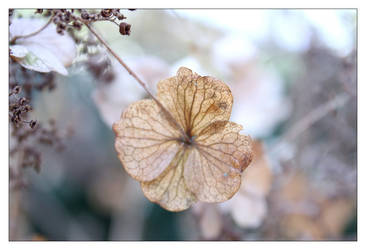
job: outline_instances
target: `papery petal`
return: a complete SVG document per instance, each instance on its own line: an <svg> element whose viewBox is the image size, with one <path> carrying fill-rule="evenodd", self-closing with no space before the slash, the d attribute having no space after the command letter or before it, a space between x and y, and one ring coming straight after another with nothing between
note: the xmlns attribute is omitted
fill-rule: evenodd
<svg viewBox="0 0 366 250"><path fill-rule="evenodd" d="M141 100L130 105L123 113L120 121L119 121L112 126L116 134L115 148L122 163L127 172L134 178L139 181L150 181L156 178L168 167L175 156L182 147L181 143L177 139L180 135L178 130L174 129L167 121L161 110L153 100Z"/></svg>
<svg viewBox="0 0 366 250"><path fill-rule="evenodd" d="M239 125L231 122L223 123L219 120L203 130L208 134L201 134L196 139L195 145L192 147L192 151L188 156L184 171L184 176L188 187L197 197L200 201L211 202L220 202L228 200L237 192L240 187L242 171L248 166L252 159L251 139L247 136L238 134L242 127ZM219 133L207 133L212 130L210 127L219 127ZM217 126L218 123L222 125Z"/></svg>
<svg viewBox="0 0 366 250"><path fill-rule="evenodd" d="M181 211L186 209L190 207L196 200L194 195L187 187L184 178L183 173L184 163L186 160L187 152L181 151L176 156L167 170L156 179L150 182L142 182L141 185L143 191L146 197L153 202L157 203L166 209L172 211Z"/></svg>
<svg viewBox="0 0 366 250"><path fill-rule="evenodd" d="M182 67L177 71L177 76L163 80L158 83L158 98L171 113L178 122L188 134L195 135L199 133L202 129L206 127L211 123L221 120L228 120L230 117L233 100L231 92L228 86L224 83L214 78L207 76L202 77L186 68Z"/></svg>

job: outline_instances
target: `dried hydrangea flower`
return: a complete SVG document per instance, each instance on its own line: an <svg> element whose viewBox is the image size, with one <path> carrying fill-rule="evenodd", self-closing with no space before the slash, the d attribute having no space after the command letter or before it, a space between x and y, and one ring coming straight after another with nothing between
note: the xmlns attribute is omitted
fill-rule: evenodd
<svg viewBox="0 0 366 250"><path fill-rule="evenodd" d="M115 147L122 163L127 172L135 179L141 183L142 190L148 199L171 211L179 211L187 209L197 200L205 202L222 202L231 198L240 188L242 171L250 164L252 157L251 138L247 136L239 134L242 126L229 121L233 100L229 87L224 83L214 78L207 76L202 77L186 68L182 67L178 71L176 76L158 82L158 89L157 98L171 115L169 117L164 110L153 100L143 100L133 103L124 111L120 120L113 125L116 136ZM175 119L175 123L170 120L171 116Z"/></svg>

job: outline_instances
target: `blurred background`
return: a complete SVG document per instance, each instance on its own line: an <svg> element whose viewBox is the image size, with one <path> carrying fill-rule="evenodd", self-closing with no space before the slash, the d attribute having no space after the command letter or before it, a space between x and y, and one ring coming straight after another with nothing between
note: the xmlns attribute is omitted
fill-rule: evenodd
<svg viewBox="0 0 366 250"><path fill-rule="evenodd" d="M121 10L131 27L131 36L121 36L116 26L109 22L97 22L95 28L136 73L144 79L153 92L159 80L174 75L180 66L186 66L199 74L213 76L227 83L233 92L234 102L231 120L244 126L242 133L249 134L255 141L255 160L244 173L241 190L230 200L220 204L198 203L190 209L179 213L168 212L144 197L138 182L129 177L123 169L114 149L114 134L111 127L128 104L147 97L143 90L116 61L100 48L103 53L93 53L93 40L86 46L78 45L78 55L68 70L68 77L52 72L53 89L41 92L33 92L31 118L45 124L55 124L62 132L62 150L36 143L31 146L41 152L40 172L25 168L24 185L15 185L10 178L10 239L15 240L357 240L357 58L357 10L292 9L286 10L245 9L185 10L139 10L133 11ZM13 18L34 16L34 10L16 10ZM10 165L16 164L17 156L10 158ZM85 57L85 49L91 56Z"/></svg>

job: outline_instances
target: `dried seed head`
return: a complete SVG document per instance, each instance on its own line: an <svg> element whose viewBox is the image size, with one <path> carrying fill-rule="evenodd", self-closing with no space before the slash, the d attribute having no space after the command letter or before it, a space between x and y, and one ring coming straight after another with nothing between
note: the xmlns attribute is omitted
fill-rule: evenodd
<svg viewBox="0 0 366 250"><path fill-rule="evenodd" d="M80 22L76 21L73 22L73 27L78 30L80 30L82 26L82 24Z"/></svg>
<svg viewBox="0 0 366 250"><path fill-rule="evenodd" d="M122 22L121 21L120 26L119 32L123 35L130 35L130 33L131 25L124 22Z"/></svg>
<svg viewBox="0 0 366 250"><path fill-rule="evenodd" d="M24 97L23 97L19 99L19 104L22 105L23 105L29 101Z"/></svg>
<svg viewBox="0 0 366 250"><path fill-rule="evenodd" d="M14 87L12 92L15 94L19 94L21 91L21 87L18 85Z"/></svg>
<svg viewBox="0 0 366 250"><path fill-rule="evenodd" d="M33 120L32 119L29 123L30 128L32 128L32 129L36 126L37 122Z"/></svg>
<svg viewBox="0 0 366 250"><path fill-rule="evenodd" d="M64 30L62 28L58 27L57 28L56 30L58 34L63 35L64 34Z"/></svg>
<svg viewBox="0 0 366 250"><path fill-rule="evenodd" d="M112 9L104 9L101 11L101 15L104 17L110 17L112 14Z"/></svg>
<svg viewBox="0 0 366 250"><path fill-rule="evenodd" d="M88 20L90 18L89 13L88 13L85 11L84 10L81 14L81 18L85 20Z"/></svg>
<svg viewBox="0 0 366 250"><path fill-rule="evenodd" d="M59 28L63 30L67 29L66 28L66 25L65 24L60 22L60 23L57 24L57 28Z"/></svg>
<svg viewBox="0 0 366 250"><path fill-rule="evenodd" d="M25 105L24 107L24 111L27 112L31 111L32 109L33 108L29 105Z"/></svg>
<svg viewBox="0 0 366 250"><path fill-rule="evenodd" d="M56 25L57 24L60 22L60 18L57 16L56 15L53 19L53 21Z"/></svg>

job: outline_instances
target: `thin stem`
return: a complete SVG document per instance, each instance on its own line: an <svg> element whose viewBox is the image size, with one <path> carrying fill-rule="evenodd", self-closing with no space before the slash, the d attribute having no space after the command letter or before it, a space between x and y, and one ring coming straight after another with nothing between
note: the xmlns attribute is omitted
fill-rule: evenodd
<svg viewBox="0 0 366 250"><path fill-rule="evenodd" d="M144 89L149 95L158 105L163 111L167 116L169 121L171 121L180 131L185 140L189 141L189 139L187 135L182 127L176 120L172 115L163 105L149 90L147 86L128 66L115 52L94 29L89 23L82 20L81 20L91 32L105 47L112 55L127 71Z"/></svg>
<svg viewBox="0 0 366 250"><path fill-rule="evenodd" d="M11 39L10 44L14 44L17 39L26 38L36 35L42 31L46 28L47 28L50 23L52 22L54 15L52 15L46 24L43 26L38 30L29 34L21 36L14 36L12 40Z"/></svg>

